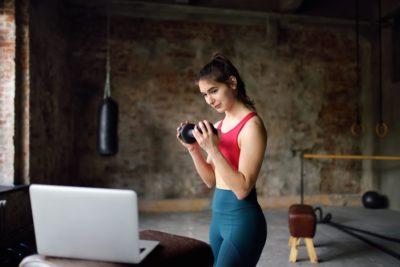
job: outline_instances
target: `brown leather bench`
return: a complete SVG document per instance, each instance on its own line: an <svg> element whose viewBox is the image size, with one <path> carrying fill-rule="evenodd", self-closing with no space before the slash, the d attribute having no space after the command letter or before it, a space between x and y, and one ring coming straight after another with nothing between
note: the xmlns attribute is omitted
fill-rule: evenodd
<svg viewBox="0 0 400 267"><path fill-rule="evenodd" d="M68 267L72 266L95 267L120 267L133 266L148 267L169 266L212 267L213 263L213 255L210 246L205 242L191 238L170 234L163 232L151 230L144 230L140 232L140 238L146 240L155 240L160 241L159 245L140 264L127 264L106 262L83 260L61 258L41 256L37 254L26 257L19 265L21 267Z"/></svg>
<svg viewBox="0 0 400 267"><path fill-rule="evenodd" d="M301 204L295 204L289 207L289 230L290 232L289 245L291 248L289 259L290 262L296 262L297 258L298 250L297 248L300 243L300 238L304 238L305 243L307 248L308 255L312 263L317 263L318 260L313 243L313 238L315 234L316 230L316 216L312 207L312 206Z"/></svg>

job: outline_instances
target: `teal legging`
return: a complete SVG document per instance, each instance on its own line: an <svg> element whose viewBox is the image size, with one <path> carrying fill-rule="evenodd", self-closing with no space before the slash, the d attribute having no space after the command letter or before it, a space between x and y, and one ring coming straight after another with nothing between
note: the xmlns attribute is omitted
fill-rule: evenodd
<svg viewBox="0 0 400 267"><path fill-rule="evenodd" d="M212 216L209 236L214 258L214 267L251 267L256 266L266 241L267 233L267 227L265 218L261 209L257 201L255 189L243 200L238 200L231 190L225 190L216 188L214 195L212 206Z"/></svg>

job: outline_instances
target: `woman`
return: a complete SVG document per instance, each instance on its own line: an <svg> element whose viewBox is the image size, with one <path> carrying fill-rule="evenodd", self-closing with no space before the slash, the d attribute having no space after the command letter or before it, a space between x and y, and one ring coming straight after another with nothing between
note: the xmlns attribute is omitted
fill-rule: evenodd
<svg viewBox="0 0 400 267"><path fill-rule="evenodd" d="M178 140L187 148L193 160L196 170L206 185L210 188L215 186L215 190L212 204L212 216L209 236L214 258L214 266L218 267L239 266L256 266L266 241L267 232L265 219L257 200L255 185L264 157L267 140L266 130L262 121L255 112L254 104L246 94L245 86L237 70L226 56L218 54L213 57L212 61L202 68L196 81L200 91L209 105L220 113L225 113L224 119L214 124L220 136L213 134L211 126L208 121L199 122L193 133L197 143L191 144L186 144L179 139L178 127L177 132ZM200 148L207 152L207 159L203 158Z"/></svg>

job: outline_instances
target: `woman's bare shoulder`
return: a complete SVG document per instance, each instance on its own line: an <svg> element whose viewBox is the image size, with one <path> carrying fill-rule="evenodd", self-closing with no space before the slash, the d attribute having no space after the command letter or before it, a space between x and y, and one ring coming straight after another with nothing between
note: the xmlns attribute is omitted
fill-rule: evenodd
<svg viewBox="0 0 400 267"><path fill-rule="evenodd" d="M255 131L261 134L266 136L267 133L266 128L262 119L258 115L253 117L244 125L243 130L245 132L253 132Z"/></svg>
<svg viewBox="0 0 400 267"><path fill-rule="evenodd" d="M262 143L259 144L265 144L267 141L267 133L266 129L262 120L259 116L254 116L246 123L239 134L238 139L238 144L241 149L242 142L246 140L252 143L258 143L254 141L256 140Z"/></svg>

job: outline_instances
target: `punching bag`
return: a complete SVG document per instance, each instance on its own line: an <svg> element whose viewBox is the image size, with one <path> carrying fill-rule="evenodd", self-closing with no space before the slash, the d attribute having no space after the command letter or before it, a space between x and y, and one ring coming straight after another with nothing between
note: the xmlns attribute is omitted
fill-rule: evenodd
<svg viewBox="0 0 400 267"><path fill-rule="evenodd" d="M105 97L102 101L99 107L98 114L98 126L97 145L99 154L105 156L115 155L118 151L118 136L117 132L118 128L118 104L110 97Z"/></svg>
<svg viewBox="0 0 400 267"><path fill-rule="evenodd" d="M111 98L110 79L110 62L108 38L109 32L109 20L107 16L107 49L106 72L106 81L104 89L104 96L102 101L100 104L98 112L97 144L97 149L99 154L104 156L108 156L115 155L118 151L118 104Z"/></svg>

